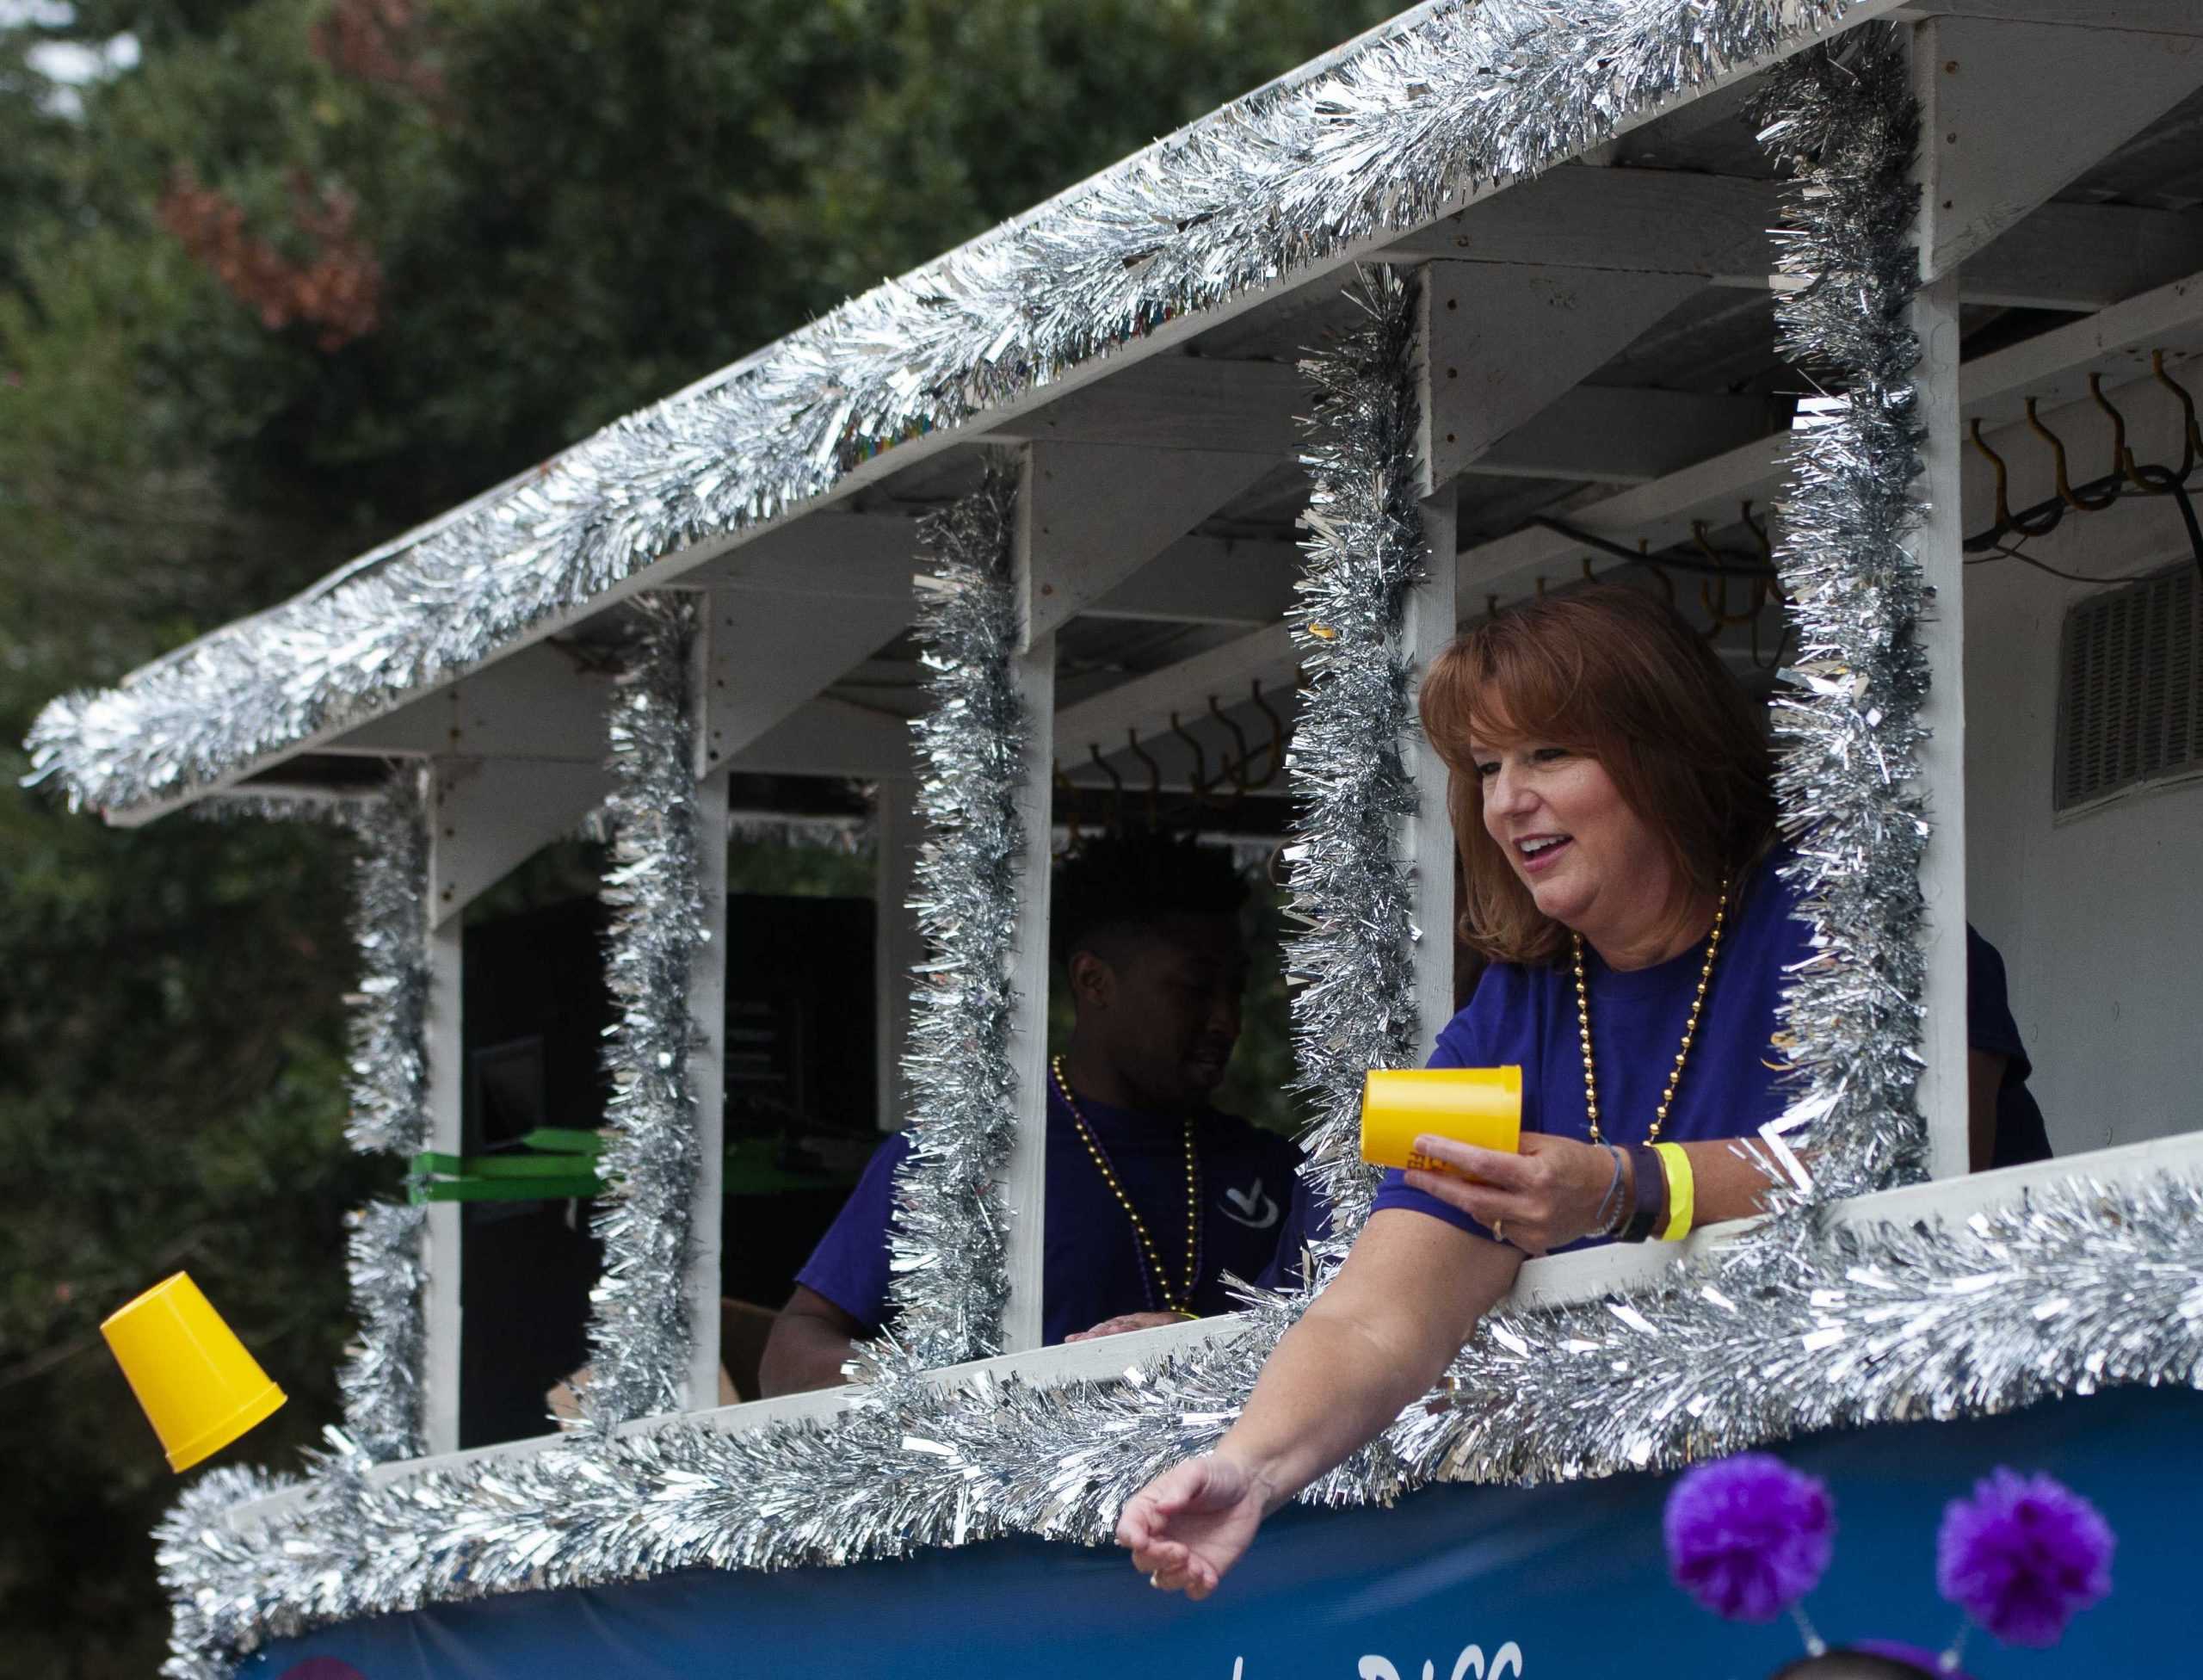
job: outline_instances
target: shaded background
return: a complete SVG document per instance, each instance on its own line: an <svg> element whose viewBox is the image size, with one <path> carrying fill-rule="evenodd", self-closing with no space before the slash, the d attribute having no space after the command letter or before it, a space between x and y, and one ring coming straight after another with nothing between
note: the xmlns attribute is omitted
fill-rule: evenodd
<svg viewBox="0 0 2203 1680"><path fill-rule="evenodd" d="M346 1339L340 1218L380 1185L342 1142L341 998L352 979L341 840L326 832L180 820L119 832L18 788L25 727L53 693L102 683L201 632L276 600L343 560L960 240L1391 13L1392 0L0 0L0 1451L9 1499L0 1532L0 1644L10 1674L98 1677L151 1673L166 1635L147 1531L176 1487L96 1331L102 1315L170 1269L188 1264L293 1398L238 1453L287 1468L336 1412L331 1375ZM733 891L832 891L869 880L861 860L737 848Z"/></svg>

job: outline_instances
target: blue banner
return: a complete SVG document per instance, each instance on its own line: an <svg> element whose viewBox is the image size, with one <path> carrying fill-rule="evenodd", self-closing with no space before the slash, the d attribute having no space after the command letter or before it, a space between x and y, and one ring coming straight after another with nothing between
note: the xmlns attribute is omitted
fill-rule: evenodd
<svg viewBox="0 0 2203 1680"><path fill-rule="evenodd" d="M1794 1628L1721 1624L1668 1584L1659 1524L1669 1478L1645 1476L1535 1489L1442 1487L1412 1495L1392 1510L1280 1513L1216 1597L1199 1605L1151 1591L1120 1553L1027 1541L1001 1541L907 1560L774 1573L695 1571L617 1588L523 1594L364 1621L275 1644L240 1666L250 1680L652 1680L661 1677L1048 1676L1049 1680L1540 1680L1642 1674L1685 1680L1758 1680L1801 1653ZM1959 1623L1935 1591L1935 1536L1944 1503L1996 1465L2051 1472L2098 1504L2120 1535L2112 1597L2079 1617L2055 1652L2013 1652L1973 1634L1965 1666L1981 1680L2187 1673L2203 1670L2194 1593L2203 1498L2203 1398L2186 1391L2125 1391L2046 1404L2007 1418L1888 1427L1821 1436L1780 1450L1830 1484L1840 1524L1834 1565L1807 1609L1831 1641L1879 1635L1941 1649Z"/></svg>

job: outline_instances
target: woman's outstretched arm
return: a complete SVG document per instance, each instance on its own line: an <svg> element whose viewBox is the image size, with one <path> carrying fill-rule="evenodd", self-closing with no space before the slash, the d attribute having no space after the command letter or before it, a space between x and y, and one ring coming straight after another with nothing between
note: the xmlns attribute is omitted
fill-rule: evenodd
<svg viewBox="0 0 2203 1680"><path fill-rule="evenodd" d="M1386 1209L1372 1215L1338 1275L1273 1352L1240 1418L1213 1454L1177 1467L1148 1485L1124 1509L1116 1537L1157 1586L1205 1598L1244 1550L1262 1519L1374 1436L1434 1384L1484 1313L1510 1288L1522 1255L1415 1211Z"/></svg>

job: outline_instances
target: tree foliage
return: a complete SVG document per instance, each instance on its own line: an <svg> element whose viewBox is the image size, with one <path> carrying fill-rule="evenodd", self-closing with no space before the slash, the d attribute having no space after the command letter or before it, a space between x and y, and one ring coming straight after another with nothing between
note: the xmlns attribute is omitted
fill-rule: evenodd
<svg viewBox="0 0 2203 1680"><path fill-rule="evenodd" d="M304 585L330 566L974 233L1383 15L1379 0L0 0L0 1166L9 1201L0 1227L0 1416L15 1506L0 1535L0 1609L15 1671L89 1677L150 1672L165 1629L145 1530L175 1490L96 1333L99 1317L178 1264L188 1264L294 1397L241 1451L286 1464L335 1412L330 1375L344 1336L340 1219L376 1178L342 1148L340 1002L351 975L339 844L325 833L170 821L115 831L15 791L25 726L63 688L108 682L160 652ZM135 65L70 89L46 76L54 46L96 47L128 35Z"/></svg>

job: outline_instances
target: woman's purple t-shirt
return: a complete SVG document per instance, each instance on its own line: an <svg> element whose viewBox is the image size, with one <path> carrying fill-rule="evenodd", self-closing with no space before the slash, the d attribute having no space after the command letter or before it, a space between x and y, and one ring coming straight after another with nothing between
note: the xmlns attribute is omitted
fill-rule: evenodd
<svg viewBox="0 0 2203 1680"><path fill-rule="evenodd" d="M1811 956L1809 929L1791 917L1796 897L1778 875L1780 855L1756 865L1726 924L1700 1024L1660 1139L1678 1143L1749 1136L1785 1108L1777 1010L1791 968ZM1523 1129L1589 1140L1573 969L1566 960L1543 967L1498 962L1487 967L1470 1002L1441 1031L1428 1066L1520 1065L1523 1068ZM1645 1142L1680 1043L1706 952L1703 942L1668 961L1628 973L1609 969L1587 945L1585 960L1602 1138L1622 1146ZM1407 1184L1394 1170L1383 1180L1373 1207L1421 1211L1481 1235L1489 1233L1469 1215Z"/></svg>
<svg viewBox="0 0 2203 1680"><path fill-rule="evenodd" d="M1162 1307L1129 1220L1105 1183L1059 1096L1052 1087L1048 1107L1042 1296L1043 1337L1050 1345L1113 1316ZM1293 1191L1299 1152L1289 1140L1212 1110L1196 1121L1203 1207L1195 1310L1206 1316L1235 1309L1222 1274L1252 1281L1269 1269ZM910 1152L905 1136L897 1133L876 1150L855 1190L796 1279L876 1333L889 1306L889 1240L894 1172ZM1114 1108L1081 1098L1080 1109L1143 1220L1175 1287L1185 1274L1187 1193L1183 1123L1176 1119Z"/></svg>

